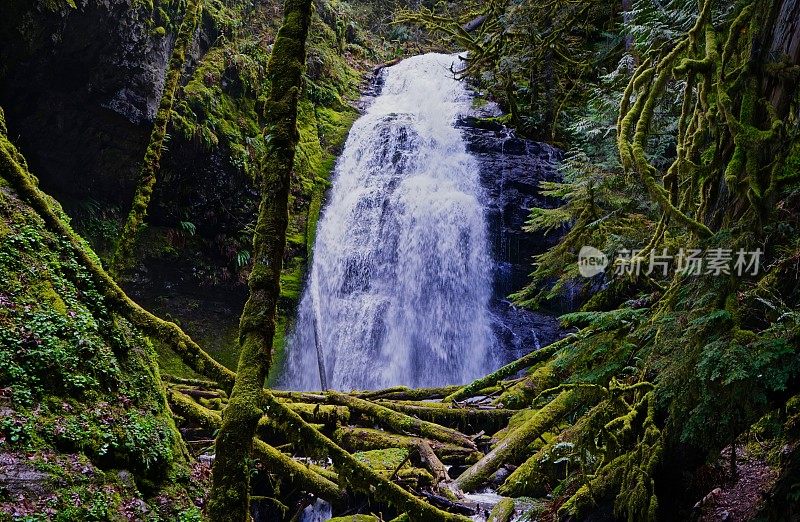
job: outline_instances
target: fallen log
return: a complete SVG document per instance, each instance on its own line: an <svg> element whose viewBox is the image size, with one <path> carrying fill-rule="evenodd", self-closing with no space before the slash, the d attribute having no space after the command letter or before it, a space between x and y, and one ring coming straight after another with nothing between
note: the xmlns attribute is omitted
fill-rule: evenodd
<svg viewBox="0 0 800 522"><path fill-rule="evenodd" d="M477 29L488 19L488 15L482 15L473 19L466 23L462 27L463 31L469 33Z"/></svg>
<svg viewBox="0 0 800 522"><path fill-rule="evenodd" d="M326 392L302 392L278 390L272 390L273 396L287 401L303 403L310 403L314 404L319 403L325 403L327 400Z"/></svg>
<svg viewBox="0 0 800 522"><path fill-rule="evenodd" d="M475 507L449 499L449 498L429 492L423 491L422 494L432 505L438 506L449 511L469 516L476 515L478 510Z"/></svg>
<svg viewBox="0 0 800 522"><path fill-rule="evenodd" d="M431 388L419 388L415 389L404 386L400 386L379 390L369 391L357 393L356 396L363 399L372 400L378 399L401 400L419 401L424 400L441 399L456 391L462 387L458 385L452 385L448 386Z"/></svg>
<svg viewBox="0 0 800 522"><path fill-rule="evenodd" d="M551 364L545 363L535 369L523 379L501 393L495 402L496 405L502 405L503 407L519 409L527 406L543 391L558 384L558 378L553 369Z"/></svg>
<svg viewBox="0 0 800 522"><path fill-rule="evenodd" d="M162 381L177 384L185 385L214 390L220 388L218 382L200 379L185 378L163 373L161 373L161 377Z"/></svg>
<svg viewBox="0 0 800 522"><path fill-rule="evenodd" d="M561 392L552 400L544 406L529 420L502 440L495 448L456 479L455 484L464 491L473 491L486 482L491 474L504 464L519 459L519 455L528 445L558 422L570 411L580 403L591 398L592 394L600 395L599 391L595 389L570 388Z"/></svg>
<svg viewBox="0 0 800 522"><path fill-rule="evenodd" d="M258 439L254 439L253 451L255 455L264 461L268 466L270 471L280 476L298 488L320 497L333 503L340 503L343 498L343 493L339 486L311 469L301 464L269 445ZM220 415L205 408L195 402L192 398L172 389L168 394L168 399L171 409L184 417L191 419L212 431L218 430L222 423L222 419Z"/></svg>
<svg viewBox="0 0 800 522"><path fill-rule="evenodd" d="M547 346L532 352L512 362L489 374L474 381L470 384L463 387L445 398L443 402L451 402L473 396L485 388L493 386L499 381L535 364L543 361L549 358L559 350L568 345L573 336L568 336Z"/></svg>
<svg viewBox="0 0 800 522"><path fill-rule="evenodd" d="M555 448L559 443L573 440L575 435L585 431L589 426L606 424L608 418L625 413L622 400L612 401L602 402L580 417L575 423L547 442L534 454L512 472L498 489L498 493L505 496L517 497L524 496L534 497L543 496L550 490L550 485L558 482L561 477L557 476L558 470L557 462L559 457L553 453ZM625 417L615 417L619 419Z"/></svg>
<svg viewBox="0 0 800 522"><path fill-rule="evenodd" d="M454 407L448 403L418 403L381 400L376 403L389 409L419 418L439 425L473 433L483 431L489 434L496 432L506 426L509 420L517 411L496 408Z"/></svg>
<svg viewBox="0 0 800 522"><path fill-rule="evenodd" d="M504 498L495 505L486 521L489 522L510 522L515 510L514 500L510 498Z"/></svg>
<svg viewBox="0 0 800 522"><path fill-rule="evenodd" d="M359 412L388 427L401 433L413 433L426 438L453 443L472 448L477 449L473 440L460 432L426 421L415 418L400 412L395 411L375 403L337 392L329 392L329 396L333 402L347 407L353 412Z"/></svg>
<svg viewBox="0 0 800 522"><path fill-rule="evenodd" d="M398 448L404 448L411 451L417 448L420 440L425 440L416 437L391 433L375 429L348 426L338 428L333 435L334 439L342 446L351 451L365 451L377 449ZM436 455L443 463L452 464L468 464L476 462L483 456L478 450L438 441L426 440Z"/></svg>
<svg viewBox="0 0 800 522"><path fill-rule="evenodd" d="M322 424L328 426L334 426L337 424L345 424L349 421L350 413L348 407L334 405L322 404L298 403L285 403L288 408L297 413L305 420L311 423Z"/></svg>
<svg viewBox="0 0 800 522"><path fill-rule="evenodd" d="M227 398L225 393L221 390L211 390L199 389L186 386L175 386L173 388L181 393L192 397L208 399Z"/></svg>
<svg viewBox="0 0 800 522"><path fill-rule="evenodd" d="M378 65L373 68L373 75L377 74L383 69L397 64L402 61L403 57L398 57Z"/></svg>
<svg viewBox="0 0 800 522"><path fill-rule="evenodd" d="M312 428L297 414L275 399L268 390L264 390L263 395L265 410L268 415L287 425L286 432L290 434L301 444L314 447L323 452L333 461L343 485L348 484L355 490L362 491L379 500L387 502L400 511L407 513L413 520L421 522L469 522L468 518L444 511L428 504L397 485L379 475L362 463L358 462L354 457L320 432Z"/></svg>
<svg viewBox="0 0 800 522"><path fill-rule="evenodd" d="M432 474L434 487L442 482L450 482L451 480L445 467L441 460L437 457L430 444L422 438L416 444L417 454L422 465Z"/></svg>

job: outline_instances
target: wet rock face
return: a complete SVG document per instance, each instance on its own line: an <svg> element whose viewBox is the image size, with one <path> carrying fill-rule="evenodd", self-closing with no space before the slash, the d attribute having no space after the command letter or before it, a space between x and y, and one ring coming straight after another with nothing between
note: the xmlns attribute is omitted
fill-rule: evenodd
<svg viewBox="0 0 800 522"><path fill-rule="evenodd" d="M57 195L78 196L91 186L95 195L100 197L129 191L154 118L164 81L164 73L173 41L171 34L156 35L148 21L149 14L143 9L131 9L130 0L84 0L77 9L65 9L61 12L20 14L20 18L30 20L30 25L0 32L0 43L7 66L0 79L0 103L5 109L10 133L27 155L33 171L39 175L44 188Z"/></svg>
<svg viewBox="0 0 800 522"><path fill-rule="evenodd" d="M141 2L138 8L131 7L133 0L85 0L77 2L77 9L68 8L55 12L30 8L30 2L13 0L9 15L0 25L0 103L4 109L10 135L25 153L33 172L39 177L44 190L63 202L90 197L128 209L138 173L161 96L167 65L174 43L174 33L156 29L151 12ZM186 71L191 71L215 35L201 29L195 37L187 55ZM171 152L188 144L174 136L168 146ZM170 12L176 32L182 13ZM201 163L208 154L197 154L194 160Z"/></svg>
<svg viewBox="0 0 800 522"><path fill-rule="evenodd" d="M532 269L533 256L544 252L558 241L560 234L543 235L523 232L522 227L528 218L531 207L553 208L558 202L554 199L540 194L539 185L540 181L557 181L561 179L556 167L562 153L552 146L515 137L513 131L498 123L481 120L483 116L494 115L491 107L459 120L456 125L462 129L469 151L477 158L480 165L480 175L487 199L487 218L494 256L496 261L495 293L499 296L505 296L519 289L527 283L527 278Z"/></svg>
<svg viewBox="0 0 800 522"><path fill-rule="evenodd" d="M78 0L78 7L52 12L33 9L26 0L12 0L8 18L0 17L0 105L4 108L10 136L20 147L44 190L63 203L69 214L87 201L96 203L101 208L117 208L121 214L127 213L162 92L167 66L182 13L170 12L172 30L156 30L153 14L140 1L139 8L132 7L133 0ZM207 244L236 233L248 219L257 202L248 177L228 159L228 152L219 146L211 149L171 131L161 166L157 187L148 212L148 222L155 226L174 227L179 221L191 221ZM187 54L184 75L190 74L215 37L214 28L207 24L196 34ZM214 250L203 253L215 263L224 263L227 253Z"/></svg>
<svg viewBox="0 0 800 522"><path fill-rule="evenodd" d="M456 125L461 129L467 144L467 150L477 158L480 166L480 177L485 193L489 234L495 264L494 285L494 297L491 306L493 317L492 325L502 351L500 357L508 361L554 341L564 335L557 318L552 315L516 308L505 297L524 286L532 269L533 256L544 252L560 239L561 233L545 234L523 232L522 228L532 207L554 208L559 202L540 193L539 183L543 181L558 181L562 178L556 167L561 158L561 151L549 145L519 138L512 131L499 123L482 119L500 114L495 106L490 105L458 120Z"/></svg>

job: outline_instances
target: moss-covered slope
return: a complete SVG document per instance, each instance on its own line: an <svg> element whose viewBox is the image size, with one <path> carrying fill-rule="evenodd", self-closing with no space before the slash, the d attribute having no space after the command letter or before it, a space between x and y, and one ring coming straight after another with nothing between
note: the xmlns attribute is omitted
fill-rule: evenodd
<svg viewBox="0 0 800 522"><path fill-rule="evenodd" d="M40 217L10 186L5 172L0 172L0 293L0 520L41 520L91 520L170 519L193 516L192 482L196 482L198 469L193 480L190 461L168 410L152 346L140 332L109 308L85 267L79 263L68 240L49 231ZM2 133L2 148L17 153Z"/></svg>

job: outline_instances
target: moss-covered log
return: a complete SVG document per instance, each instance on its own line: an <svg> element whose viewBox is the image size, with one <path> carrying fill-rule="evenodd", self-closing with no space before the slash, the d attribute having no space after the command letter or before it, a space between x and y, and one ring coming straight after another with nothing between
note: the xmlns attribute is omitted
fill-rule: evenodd
<svg viewBox="0 0 800 522"><path fill-rule="evenodd" d="M495 402L497 404L507 408L518 409L528 406L541 392L558 384L558 378L551 364L543 363L534 369L522 380L500 394Z"/></svg>
<svg viewBox="0 0 800 522"><path fill-rule="evenodd" d="M426 469L432 473L434 486L442 482L448 482L451 480L449 476L446 468L442 462L437 456L433 450L429 442L421 438L417 443L416 449L419 460Z"/></svg>
<svg viewBox="0 0 800 522"><path fill-rule="evenodd" d="M350 454L320 432L310 427L302 418L276 399L269 391L265 389L264 394L265 408L270 416L286 425L286 432L294 436L298 444L313 448L331 458L343 482L353 489L367 493L373 498L387 502L399 510L408 514L413 520L423 522L468 522L467 518L449 513L428 504L397 485L387 480L357 460Z"/></svg>
<svg viewBox="0 0 800 522"><path fill-rule="evenodd" d="M501 441L494 449L478 462L472 466L456 479L456 486L465 491L472 491L484 484L491 474L495 472L501 465L520 459L520 453L535 439L542 435L579 404L590 399L590 394L581 392L577 389L568 389L561 392L551 401L544 406L528 421Z"/></svg>
<svg viewBox="0 0 800 522"><path fill-rule="evenodd" d="M309 403L313 404L324 403L328 400L327 397L326 392L302 392L278 390L272 390L273 395L278 398L287 401L302 403Z"/></svg>
<svg viewBox="0 0 800 522"><path fill-rule="evenodd" d="M489 522L510 522L514 514L515 508L514 500L510 498L504 498L495 505L486 521Z"/></svg>
<svg viewBox="0 0 800 522"><path fill-rule="evenodd" d="M169 122L176 93L179 87L187 50L197 29L202 9L203 0L187 0L184 16L177 34L173 51L167 66L162 94L154 124L139 174L139 178L132 205L108 268L116 278L130 266L134 257L134 248L138 232L144 220L156 181Z"/></svg>
<svg viewBox="0 0 800 522"><path fill-rule="evenodd" d="M246 521L249 517L249 467L246 457L251 451L257 426L262 414L262 391L271 361L276 322L276 312L280 291L280 277L285 249L291 174L299 136L297 128L297 107L306 57L306 42L311 18L312 2L308 0L286 0L284 4L284 18L275 40L266 73L271 86L264 105L264 128L267 149L258 183L261 197L253 241L253 266L248 280L249 296L241 316L239 338L241 348L235 382L216 442L216 457L213 467L213 484L208 506L208 515L212 521Z"/></svg>
<svg viewBox="0 0 800 522"><path fill-rule="evenodd" d="M396 447L412 450L417 447L421 438L387 432L375 429L345 426L337 429L333 435L338 444L351 451L363 451ZM474 449L438 441L426 440L434 452L441 461L448 464L470 464L476 462L484 455L480 452Z"/></svg>
<svg viewBox="0 0 800 522"><path fill-rule="evenodd" d="M329 396L333 402L348 407L353 412L359 412L388 427L401 433L411 433L439 441L454 443L468 447L475 448L474 441L465 435L452 429L443 427L436 424L418 419L405 414L368 401L337 392L329 392Z"/></svg>
<svg viewBox="0 0 800 522"><path fill-rule="evenodd" d="M498 489L498 493L514 497L523 496L541 497L547 494L551 476L551 469L553 465L552 452L559 439L553 437L507 477L503 484Z"/></svg>
<svg viewBox="0 0 800 522"><path fill-rule="evenodd" d="M538 350L534 351L467 385L447 396L444 400L446 402L451 402L474 396L482 390L491 387L503 379L513 375L522 370L548 359L559 350L569 343L571 337L567 337Z"/></svg>
<svg viewBox="0 0 800 522"><path fill-rule="evenodd" d="M403 386L399 386L385 389L365 392L360 392L356 394L359 398L370 400L382 399L393 400L405 400L416 401L437 399L441 399L459 390L462 386L456 385L431 388L418 388L414 389Z"/></svg>
<svg viewBox="0 0 800 522"><path fill-rule="evenodd" d="M253 455L267 464L269 470L299 489L312 493L333 503L341 502L343 493L336 483L323 476L314 469L303 465L271 446L257 439L253 447ZM191 398L177 391L173 390L168 393L168 398L170 406L174 412L199 424L210 431L216 431L222 424L222 419L219 414L205 408L198 404Z"/></svg>
<svg viewBox="0 0 800 522"><path fill-rule="evenodd" d="M505 427L515 411L505 409L466 407L453 407L449 404L429 403L404 401L402 402L381 400L376 403L392 410L443 426L470 433L476 433L483 431L489 435Z"/></svg>
<svg viewBox="0 0 800 522"><path fill-rule="evenodd" d="M350 418L350 414L348 408L341 406L321 404L295 403L287 403L286 406L300 415L305 420L310 423L323 424L327 426L334 426L338 424L346 424Z"/></svg>

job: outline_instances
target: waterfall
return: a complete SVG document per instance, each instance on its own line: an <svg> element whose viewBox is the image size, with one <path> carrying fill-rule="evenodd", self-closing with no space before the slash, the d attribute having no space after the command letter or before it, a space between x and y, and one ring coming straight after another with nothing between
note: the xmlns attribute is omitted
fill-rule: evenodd
<svg viewBox="0 0 800 522"><path fill-rule="evenodd" d="M294 389L320 389L315 333L323 355L328 384L335 389L368 389L394 385L431 386L467 382L484 373L492 363L494 339L488 306L491 295L492 260L489 251L477 160L467 153L460 131L454 127L456 119L470 109L471 98L463 83L453 78L450 66L459 67L457 55L429 54L410 58L382 71L383 90L352 128L335 169L328 201L319 222L310 273L299 307L294 331L287 338L287 359L281 386Z"/></svg>

